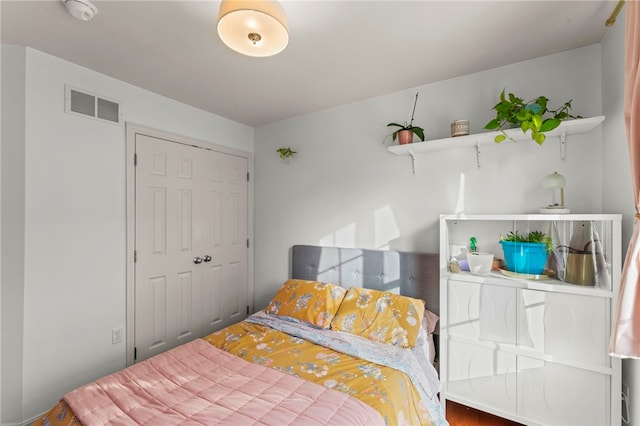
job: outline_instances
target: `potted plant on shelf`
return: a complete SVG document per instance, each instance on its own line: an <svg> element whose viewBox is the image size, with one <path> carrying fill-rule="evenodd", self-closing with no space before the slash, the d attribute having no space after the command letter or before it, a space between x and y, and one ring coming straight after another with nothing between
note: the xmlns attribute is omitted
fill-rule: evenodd
<svg viewBox="0 0 640 426"><path fill-rule="evenodd" d="M553 110L548 108L549 99L543 96L540 96L530 101L526 102L522 98L510 93L506 97L504 89L500 95L500 100L492 109L496 111L496 117L487 123L484 128L488 130L498 130L501 132L495 138L495 142L501 142L510 137L506 134L505 129L513 127L520 127L524 133L531 130L531 139L540 145L544 143L546 136L544 133L552 130L559 126L562 120L580 118L580 116L575 116L570 113L572 100L564 103L560 108Z"/></svg>
<svg viewBox="0 0 640 426"><path fill-rule="evenodd" d="M404 124L401 124L394 122L387 124L387 127L399 127L399 129L393 132L392 137L393 142L398 139L399 144L403 144L412 143L413 137L414 134L419 137L421 141L425 140L424 132L423 128L417 126L413 126L414 115L419 93L416 93L416 96L410 123L408 125L405 120Z"/></svg>
<svg viewBox="0 0 640 426"><path fill-rule="evenodd" d="M548 256L552 249L553 245L551 238L544 233L539 231L532 231L525 235L521 235L516 231L510 233L506 236L502 236L500 242L503 250L506 266L508 270L516 273L533 274L539 275L543 273L546 265Z"/></svg>

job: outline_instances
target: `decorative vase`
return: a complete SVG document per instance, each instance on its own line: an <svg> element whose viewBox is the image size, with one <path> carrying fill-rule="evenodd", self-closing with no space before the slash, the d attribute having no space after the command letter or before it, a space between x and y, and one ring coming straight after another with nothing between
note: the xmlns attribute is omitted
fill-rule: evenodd
<svg viewBox="0 0 640 426"><path fill-rule="evenodd" d="M413 134L414 134L412 130L403 129L398 131L397 135L399 143L400 144L405 144L412 143L413 138Z"/></svg>
<svg viewBox="0 0 640 426"><path fill-rule="evenodd" d="M565 282L575 284L589 286L596 285L598 274L598 259L602 257L602 249L597 232L593 227L591 221L580 221L574 223L573 229L567 253L565 272Z"/></svg>
<svg viewBox="0 0 640 426"><path fill-rule="evenodd" d="M567 259L565 281L569 283L588 286L592 286L596 284L595 271L596 273L595 262L595 253L569 253Z"/></svg>
<svg viewBox="0 0 640 426"><path fill-rule="evenodd" d="M451 135L452 137L468 135L469 133L469 121L467 120L455 120L455 121L451 123Z"/></svg>
<svg viewBox="0 0 640 426"><path fill-rule="evenodd" d="M518 273L542 275L547 262L548 252L545 243L518 242L506 241L500 241L503 251L507 270Z"/></svg>

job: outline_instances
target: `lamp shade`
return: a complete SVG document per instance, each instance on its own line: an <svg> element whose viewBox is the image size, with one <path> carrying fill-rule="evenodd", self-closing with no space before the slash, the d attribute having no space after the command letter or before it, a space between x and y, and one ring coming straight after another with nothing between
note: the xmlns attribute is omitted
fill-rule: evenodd
<svg viewBox="0 0 640 426"><path fill-rule="evenodd" d="M265 57L275 55L285 49L288 44L289 38L286 15L283 8L277 1L269 0L222 0L219 11L217 29L219 37L228 47L242 54L255 57Z"/></svg>
<svg viewBox="0 0 640 426"><path fill-rule="evenodd" d="M560 188L564 188L566 184L566 178L562 175L561 175L556 172L552 174L548 175L543 179L542 184L543 188L554 188L552 189Z"/></svg>

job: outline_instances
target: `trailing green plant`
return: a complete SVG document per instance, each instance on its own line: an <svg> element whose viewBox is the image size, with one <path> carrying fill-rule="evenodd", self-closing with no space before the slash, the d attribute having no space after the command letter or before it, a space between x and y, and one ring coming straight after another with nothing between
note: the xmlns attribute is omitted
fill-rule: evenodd
<svg viewBox="0 0 640 426"><path fill-rule="evenodd" d="M298 152L291 150L291 148L287 147L285 148L280 148L275 151L279 153L281 159L285 160L288 158L294 157L292 156Z"/></svg>
<svg viewBox="0 0 640 426"><path fill-rule="evenodd" d="M408 125L406 121L402 124L394 122L387 124L387 127L399 127L399 129L394 131L392 135L392 140L395 141L399 132L403 130L410 130L423 141L425 140L424 129L417 126L413 126L414 116L418 98L419 93L416 93L416 98L415 98L413 110L410 123Z"/></svg>
<svg viewBox="0 0 640 426"><path fill-rule="evenodd" d="M572 106L571 104L572 100L566 102L559 108L555 110L549 109L548 105L549 99L544 96L540 96L526 103L523 98L515 96L512 92L505 96L505 89L500 93L500 100L492 109L496 111L496 117L487 123L484 128L488 130L498 130L501 132L495 138L495 142L499 143L508 138L514 140L506 134L505 129L512 127L520 127L523 132L531 131L531 139L540 145L544 143L546 136L544 133L552 130L558 127L563 120L569 119L582 118L579 116L575 116L570 113Z"/></svg>
<svg viewBox="0 0 640 426"><path fill-rule="evenodd" d="M501 236L501 241L518 242L540 243L544 243L548 252L551 252L553 248L553 243L551 238L544 233L540 231L531 231L525 235L519 234L517 230L514 232L510 232L505 236Z"/></svg>

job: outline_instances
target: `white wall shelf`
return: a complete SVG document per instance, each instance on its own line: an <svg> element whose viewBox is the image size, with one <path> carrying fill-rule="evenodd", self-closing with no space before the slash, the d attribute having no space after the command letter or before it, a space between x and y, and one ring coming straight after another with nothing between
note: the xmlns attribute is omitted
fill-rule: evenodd
<svg viewBox="0 0 640 426"><path fill-rule="evenodd" d="M455 137L452 137L402 145L393 145L388 147L388 150L395 155L406 155L411 157L412 161L413 173L416 174L417 162L416 154L446 150L466 148L474 148L476 152L477 166L480 167L480 146L497 144L494 140L496 135L501 133L497 131L488 132ZM602 123L605 118L603 115L594 117L563 121L557 128L549 132L546 132L547 138L559 136L561 145L561 161L565 162L565 156L566 136L590 132ZM531 143L535 143L530 136L530 132L525 134L518 128L506 130L507 136L516 142L527 141ZM512 140L508 139L501 143L508 143Z"/></svg>

